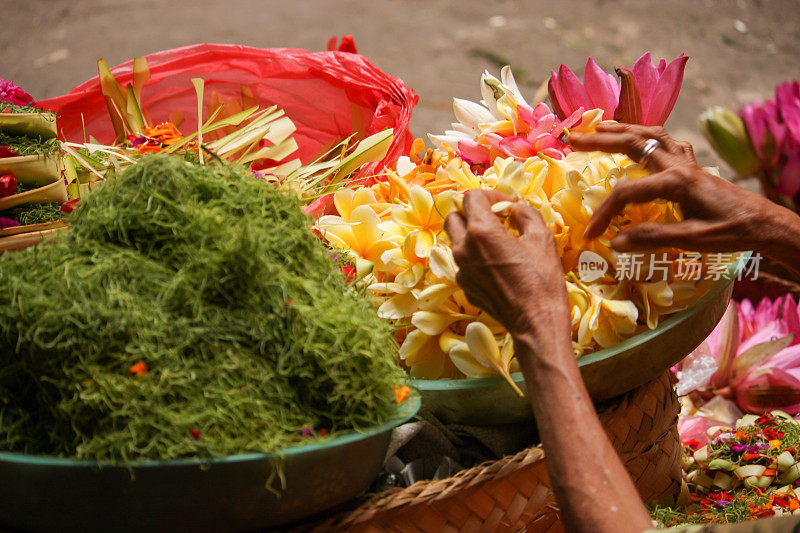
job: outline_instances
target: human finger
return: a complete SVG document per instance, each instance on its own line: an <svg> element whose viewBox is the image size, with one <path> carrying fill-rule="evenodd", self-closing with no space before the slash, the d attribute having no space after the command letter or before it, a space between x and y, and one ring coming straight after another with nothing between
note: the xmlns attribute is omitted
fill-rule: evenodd
<svg viewBox="0 0 800 533"><path fill-rule="evenodd" d="M448 215L445 219L444 227L454 247L460 246L461 243L463 243L466 236L466 226L467 224L465 216L461 212L455 211Z"/></svg>
<svg viewBox="0 0 800 533"><path fill-rule="evenodd" d="M668 152L675 152L679 151L679 143L670 136L662 126L645 126L634 124L609 122L597 124L597 132L621 133L629 133L647 139L657 139Z"/></svg>
<svg viewBox="0 0 800 533"><path fill-rule="evenodd" d="M611 244L614 249L620 252L650 250L669 247L687 248L692 250L703 251L713 247L715 243L711 242L717 230L714 225L704 221L694 220L688 220L675 223L643 223L629 228L612 239Z"/></svg>
<svg viewBox="0 0 800 533"><path fill-rule="evenodd" d="M496 215L492 212L491 207L495 203L493 200L503 201L502 199L509 200L509 198L496 191L491 191L474 189L468 191L464 194L463 205L463 210L468 227L476 225L486 225L487 227L502 226L502 224Z"/></svg>
<svg viewBox="0 0 800 533"><path fill-rule="evenodd" d="M584 233L584 238L591 239L597 237L605 231L612 219L622 211L628 203L646 203L657 199L678 200L681 194L681 177L679 173L673 170L667 170L642 179L619 182L608 196L596 209Z"/></svg>
<svg viewBox="0 0 800 533"><path fill-rule="evenodd" d="M638 163L642 159L647 143L652 138L633 133L616 133L570 134L567 140L574 149L580 151L600 151L610 153L623 153ZM664 159L670 155L663 142L650 155L645 164L654 171L659 171L667 167L668 160Z"/></svg>
<svg viewBox="0 0 800 533"><path fill-rule="evenodd" d="M509 217L511 222L521 235L528 235L539 230L548 230L540 213L538 210L524 202L515 202L510 209Z"/></svg>

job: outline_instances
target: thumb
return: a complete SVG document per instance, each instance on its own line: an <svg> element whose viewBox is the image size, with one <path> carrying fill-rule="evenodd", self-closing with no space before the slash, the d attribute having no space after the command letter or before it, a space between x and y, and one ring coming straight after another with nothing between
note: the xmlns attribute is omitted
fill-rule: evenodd
<svg viewBox="0 0 800 533"><path fill-rule="evenodd" d="M548 230L539 211L533 207L522 201L518 201L513 204L510 210L509 216L512 223L522 236L543 229Z"/></svg>
<svg viewBox="0 0 800 533"><path fill-rule="evenodd" d="M696 250L702 248L703 242L702 236L705 232L705 224L701 221L684 221L682 222L665 224L661 223L643 223L632 227L613 238L610 243L614 249L620 252L625 252L637 250L649 250L668 247L673 247Z"/></svg>

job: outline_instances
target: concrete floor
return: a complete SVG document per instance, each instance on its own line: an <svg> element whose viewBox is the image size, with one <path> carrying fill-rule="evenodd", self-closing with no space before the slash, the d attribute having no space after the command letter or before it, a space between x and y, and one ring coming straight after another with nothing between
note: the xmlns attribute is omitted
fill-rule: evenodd
<svg viewBox="0 0 800 533"><path fill-rule="evenodd" d="M27 0L0 0L4 31L0 33L0 76L18 83L38 99L58 95L96 74L96 59L104 56L111 66L138 55L197 42L236 43L259 47L294 47L323 50L330 35L353 34L360 51L388 73L403 78L421 97L411 127L416 135L444 130L452 120L451 97L479 99L478 78L485 68L496 74L504 63L512 64L524 91L532 94L558 64L565 63L580 73L589 54L608 70L619 64L631 64L643 51L650 50L658 57L674 58L684 51L690 56L683 89L668 127L676 137L694 142L702 163L718 164L696 127L696 117L705 107L716 103L736 106L753 99L771 96L773 85L785 79L800 78L800 3L796 0L674 0L666 1L621 0L497 1L483 0L294 0L288 3L269 0Z"/></svg>

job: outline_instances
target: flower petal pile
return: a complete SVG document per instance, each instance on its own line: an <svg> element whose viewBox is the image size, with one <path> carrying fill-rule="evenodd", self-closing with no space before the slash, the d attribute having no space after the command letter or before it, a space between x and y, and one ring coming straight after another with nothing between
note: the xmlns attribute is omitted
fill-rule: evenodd
<svg viewBox="0 0 800 533"><path fill-rule="evenodd" d="M675 222L681 218L677 208L667 201L627 207L603 235L588 242L582 235L596 208L618 182L645 177L650 173L625 155L594 152L573 152L565 142L565 134L576 131L591 132L602 118L603 109L577 110L562 121L545 103L528 106L507 66L498 79L486 73L481 77L482 104L456 99L453 106L458 123L443 135L430 135L437 148L426 150L422 140L415 141L409 157L402 157L369 187L342 188L333 195L337 214L320 217L315 227L332 246L342 250L352 259L382 318L395 322L401 358L413 377L433 379L463 377L502 376L511 383L510 373L516 369L511 338L500 324L469 302L455 281L457 269L443 224L446 216L459 207L462 194L469 189L494 189L537 208L554 234L566 276L576 357L614 344L648 328L656 328L662 316L684 308L704 290L707 282L682 278L679 250L662 250L648 258L661 263L660 272L643 270L631 279L617 279L620 257L610 247L609 240L624 227L643 222ZM588 282L578 274L581 253L591 252L609 264L608 272ZM697 253L697 267L704 268L704 257Z"/></svg>

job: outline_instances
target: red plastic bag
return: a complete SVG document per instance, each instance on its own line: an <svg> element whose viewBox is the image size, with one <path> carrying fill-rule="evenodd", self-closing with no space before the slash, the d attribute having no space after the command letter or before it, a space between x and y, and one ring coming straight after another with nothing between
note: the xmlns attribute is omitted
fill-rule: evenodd
<svg viewBox="0 0 800 533"><path fill-rule="evenodd" d="M142 93L142 108L148 112L154 124L170 120L170 112L182 111L184 133L195 132L197 122L197 98L190 78L199 77L205 79L205 103L215 90L225 100L241 98L243 87L249 88L256 103L262 106L279 105L296 125L295 139L299 146L298 154L302 162L308 162L323 151L356 132L359 139L388 128L394 128L395 138L385 159L360 171L362 177L407 153L413 140L408 128L411 112L419 97L399 79L389 76L359 54L341 51L311 52L300 49L260 49L236 45L200 44L158 52L147 56L151 76ZM76 87L68 94L38 102L41 106L59 112L58 126L61 139L80 142L92 136L102 143L112 143L116 137L100 87L99 78L95 77ZM132 81L132 60L112 68L113 76L124 86Z"/></svg>

